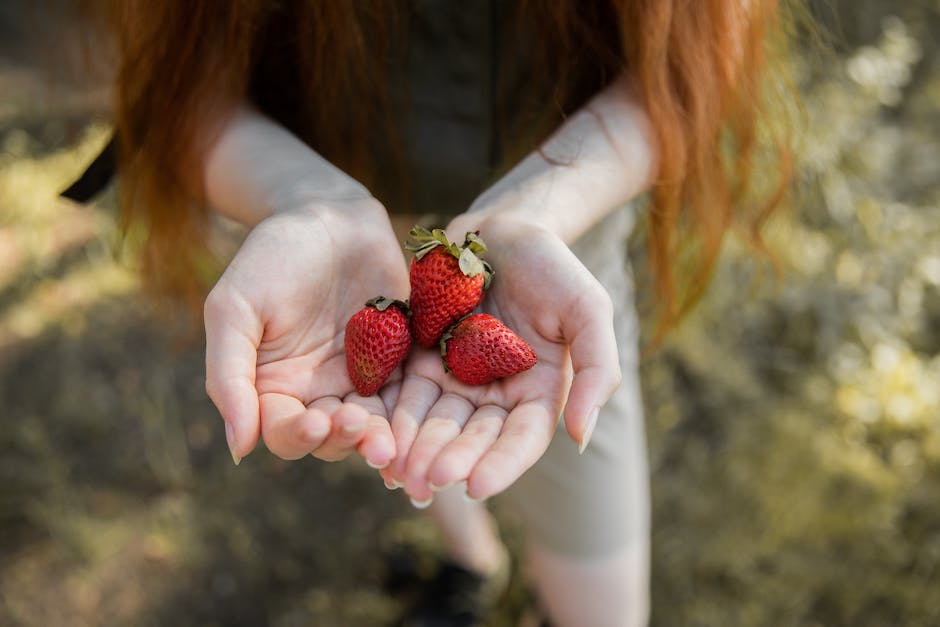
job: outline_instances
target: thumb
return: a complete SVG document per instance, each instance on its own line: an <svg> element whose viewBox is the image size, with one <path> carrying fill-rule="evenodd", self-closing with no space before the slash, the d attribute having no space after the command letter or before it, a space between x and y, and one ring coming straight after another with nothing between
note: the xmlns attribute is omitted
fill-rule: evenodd
<svg viewBox="0 0 940 627"><path fill-rule="evenodd" d="M255 385L257 350L262 334L262 325L250 305L241 298L228 295L217 286L207 297L204 310L206 334L206 389L209 396L220 412L225 423L226 439L236 466L243 457L249 454L257 444L260 434L259 400Z"/></svg>
<svg viewBox="0 0 940 627"><path fill-rule="evenodd" d="M598 418L600 408L607 402L619 386L622 378L617 343L614 331L612 307L610 298L602 288L603 299L583 299L579 302L591 304L579 307L582 311L574 310L566 319L561 331L568 342L574 375L565 408L565 424L568 434L578 445L581 452L588 445Z"/></svg>

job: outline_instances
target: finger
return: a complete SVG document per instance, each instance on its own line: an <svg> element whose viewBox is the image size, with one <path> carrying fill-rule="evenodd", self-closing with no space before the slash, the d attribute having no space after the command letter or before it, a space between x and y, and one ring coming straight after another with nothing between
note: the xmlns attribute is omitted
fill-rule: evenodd
<svg viewBox="0 0 940 627"><path fill-rule="evenodd" d="M370 414L366 426L363 436L357 448L369 466L376 469L386 468L395 455L396 451L394 437L391 430L390 420L386 417L387 413L386 405L381 397L374 395L365 398L355 392L345 397L345 402L355 404L365 409Z"/></svg>
<svg viewBox="0 0 940 627"><path fill-rule="evenodd" d="M344 459L354 452L364 437L370 418L370 412L359 403L342 403L337 397L327 397L311 403L309 407L317 407L332 417L332 429L324 442L312 452L313 456L326 461L338 461Z"/></svg>
<svg viewBox="0 0 940 627"><path fill-rule="evenodd" d="M420 503L426 502L434 495L428 484L427 470L440 451L449 443L458 436L475 409L474 405L466 399L452 393L443 393L428 411L427 417L422 423L408 454L405 473L405 491L416 501Z"/></svg>
<svg viewBox="0 0 940 627"><path fill-rule="evenodd" d="M477 409L466 424L459 436L445 446L436 457L427 471L427 477L432 489L440 490L457 482L466 480L479 461L497 439L508 413L505 409L494 405L487 405Z"/></svg>
<svg viewBox="0 0 940 627"><path fill-rule="evenodd" d="M236 464L256 447L260 432L260 412L258 394L255 388L257 350L263 331L261 323L249 305L243 299L225 296L215 288L206 299L204 313L206 336L206 387L207 393L220 412L226 425L226 434L229 446Z"/></svg>
<svg viewBox="0 0 940 627"><path fill-rule="evenodd" d="M299 459L320 446L331 432L330 414L317 407L306 408L298 399L291 396L277 393L267 393L260 396L261 429L266 446L274 454L284 459Z"/></svg>
<svg viewBox="0 0 940 627"><path fill-rule="evenodd" d="M552 414L547 405L537 402L529 402L518 406L511 411L504 422L502 430L496 441L482 457L468 478L467 494L470 498L479 499L487 498L506 489L540 458L550 443L558 418Z"/></svg>
<svg viewBox="0 0 940 627"><path fill-rule="evenodd" d="M377 393L383 402L385 411L382 414L390 419L397 404L401 389L401 378L387 382Z"/></svg>
<svg viewBox="0 0 940 627"><path fill-rule="evenodd" d="M387 483L403 485L408 454L421 424L434 404L440 396L441 391L437 384L430 380L420 376L409 376L403 381L396 406L392 415L391 427L396 446L396 457L392 462L381 474Z"/></svg>
<svg viewBox="0 0 940 627"><path fill-rule="evenodd" d="M395 457L396 450L394 437L391 431L390 423L384 416L371 414L364 434L358 446L358 451L370 467L377 469L385 469Z"/></svg>
<svg viewBox="0 0 940 627"><path fill-rule="evenodd" d="M614 331L612 305L609 296L601 289L604 298L592 299L591 311L576 312L567 318L562 330L564 337L569 340L569 349L574 375L564 412L566 429L570 437L583 449L588 443L595 427L599 410L611 397L621 383L621 373L616 339ZM605 306L598 306L597 302L603 302Z"/></svg>

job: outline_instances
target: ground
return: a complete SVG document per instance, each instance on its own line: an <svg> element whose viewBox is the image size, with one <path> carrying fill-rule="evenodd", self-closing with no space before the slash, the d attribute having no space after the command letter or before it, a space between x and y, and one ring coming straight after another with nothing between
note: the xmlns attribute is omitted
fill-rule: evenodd
<svg viewBox="0 0 940 627"><path fill-rule="evenodd" d="M803 95L804 136L794 201L767 234L782 263L777 277L735 240L729 240L711 290L683 326L643 362L653 500L653 624L665 626L939 625L940 507L940 116L940 4L867 1L829 3L820 14L829 48L797 51L793 69ZM84 208L56 198L56 193L87 163L109 134L99 91L49 79L24 26L46 22L17 20L9 7L0 10L0 367L0 623L19 625L387 625L400 610L405 593L389 590L390 565L401 565L404 546L419 572L430 564L439 542L428 522L361 463L284 462L260 449L235 468L226 452L220 419L205 394L201 346L141 296L131 254L122 254L111 194ZM512 625L527 597L518 580L489 624ZM519 529L498 498L493 505L515 550ZM644 242L639 232L631 250L642 278Z"/></svg>

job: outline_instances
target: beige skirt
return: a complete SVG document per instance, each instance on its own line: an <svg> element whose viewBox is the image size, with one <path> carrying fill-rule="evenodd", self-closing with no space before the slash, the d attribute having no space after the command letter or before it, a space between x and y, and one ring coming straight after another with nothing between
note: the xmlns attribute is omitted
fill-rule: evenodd
<svg viewBox="0 0 940 627"><path fill-rule="evenodd" d="M527 534L541 545L560 554L586 558L612 553L638 543L647 543L649 534L649 484L642 402L638 374L638 351L639 327L634 301L634 284L625 246L635 220L635 207L629 206L613 213L578 240L571 249L609 292L614 305L615 322L623 379L619 389L602 409L590 444L581 456L561 423L546 454L501 498L500 503L518 509Z"/></svg>

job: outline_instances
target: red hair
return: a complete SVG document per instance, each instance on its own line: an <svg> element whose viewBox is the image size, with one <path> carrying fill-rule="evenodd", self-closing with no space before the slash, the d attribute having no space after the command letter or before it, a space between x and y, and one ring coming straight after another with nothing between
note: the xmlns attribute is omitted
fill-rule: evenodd
<svg viewBox="0 0 940 627"><path fill-rule="evenodd" d="M198 294L192 270L205 248L207 214L200 181L188 179L199 167L205 149L236 102L248 98L345 171L367 184L373 175L368 146L358 129L392 127L384 79L395 28L389 26L389 4L376 1L309 0L208 2L112 0L109 14L118 34L120 66L117 82L116 127L119 143L122 206L127 222L145 225L144 269L152 284L179 293ZM521 18L537 32L532 67L546 67L531 83L554 105L530 117L529 127L515 130L513 158L533 149L563 118L623 71L631 77L648 113L660 157L658 176L652 188L648 227L648 249L659 309L660 332L671 326L704 291L726 233L735 225L745 226L753 242L760 243L760 228L779 200L789 178L789 158L782 142L766 142L780 165L774 190L752 209L744 207L754 178L753 159L759 145L758 124L766 112L769 39L782 31L777 0L532 0L522 3Z"/></svg>

